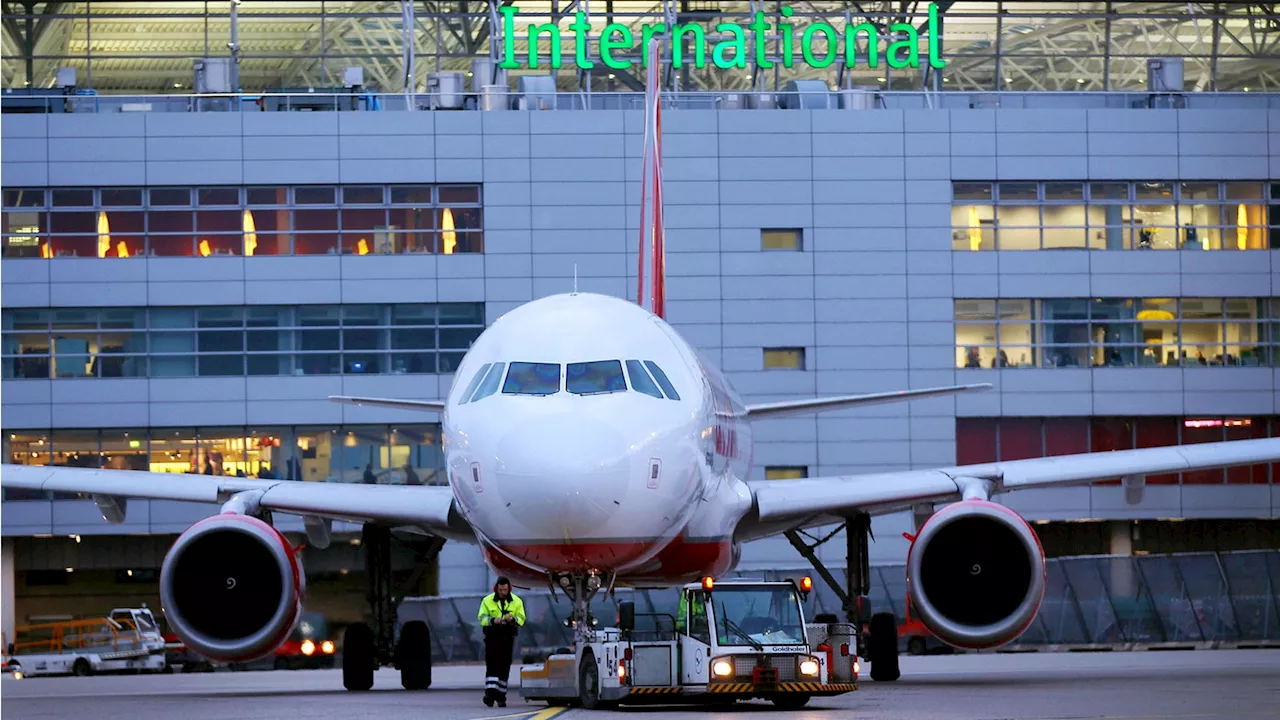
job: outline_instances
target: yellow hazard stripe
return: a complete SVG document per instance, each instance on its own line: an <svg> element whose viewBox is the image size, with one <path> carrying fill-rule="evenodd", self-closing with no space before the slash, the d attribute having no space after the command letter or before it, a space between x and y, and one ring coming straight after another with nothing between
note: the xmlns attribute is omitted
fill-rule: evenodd
<svg viewBox="0 0 1280 720"><path fill-rule="evenodd" d="M709 686L709 692L732 693L749 692L753 690L753 685L750 683L720 683Z"/></svg>
<svg viewBox="0 0 1280 720"><path fill-rule="evenodd" d="M770 692L851 692L857 689L857 683L835 683L801 682L782 682L773 687L764 687L758 688L751 683L719 683L710 685L707 691L715 693L750 693L758 690Z"/></svg>
<svg viewBox="0 0 1280 720"><path fill-rule="evenodd" d="M634 687L630 689L630 694L635 695L664 694L673 694L681 692L681 688L663 687Z"/></svg>

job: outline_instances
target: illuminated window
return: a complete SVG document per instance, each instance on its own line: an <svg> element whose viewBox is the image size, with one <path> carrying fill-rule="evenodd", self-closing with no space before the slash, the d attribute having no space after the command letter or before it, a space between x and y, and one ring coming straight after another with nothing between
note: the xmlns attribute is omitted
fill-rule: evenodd
<svg viewBox="0 0 1280 720"><path fill-rule="evenodd" d="M1267 202L1280 204L1280 186L1269 186L1259 182L1228 182L1206 181L1182 182L1152 181L1082 183L1070 181L993 183L968 181L953 183L952 220L952 249L957 251L1067 249L1121 250L1242 250L1267 249L1270 245L1270 226L1280 226L1272 217L1280 217L1276 204L1269 208Z"/></svg>
<svg viewBox="0 0 1280 720"><path fill-rule="evenodd" d="M764 360L764 368L769 369L804 369L805 361L805 350L801 348L765 348L763 352Z"/></svg>
<svg viewBox="0 0 1280 720"><path fill-rule="evenodd" d="M761 229L762 250L802 250L802 229Z"/></svg>
<svg viewBox="0 0 1280 720"><path fill-rule="evenodd" d="M771 466L765 468L765 480L781 480L800 479L808 477L808 468L804 466Z"/></svg>
<svg viewBox="0 0 1280 720"><path fill-rule="evenodd" d="M1280 366L1280 301L1250 298L1057 298L1041 300L1017 299L956 299L955 304L956 367L960 368L1029 367L1187 367Z"/></svg>
<svg viewBox="0 0 1280 720"><path fill-rule="evenodd" d="M6 190L0 227L4 258L126 258L144 256L200 257L273 255L473 254L484 252L481 185L464 185L408 185L157 188L52 189Z"/></svg>

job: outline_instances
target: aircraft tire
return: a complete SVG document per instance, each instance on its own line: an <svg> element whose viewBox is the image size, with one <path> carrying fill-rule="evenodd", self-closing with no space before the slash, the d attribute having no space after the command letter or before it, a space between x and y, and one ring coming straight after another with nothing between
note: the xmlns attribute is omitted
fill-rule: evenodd
<svg viewBox="0 0 1280 720"><path fill-rule="evenodd" d="M344 687L349 691L369 691L374 683L374 647L372 631L365 623L354 623L345 628L343 638L343 653L342 670Z"/></svg>
<svg viewBox="0 0 1280 720"><path fill-rule="evenodd" d="M870 626L869 653L871 664L870 676L873 681L884 682L896 681L900 676L898 656L896 620L892 613L878 613L872 616Z"/></svg>
<svg viewBox="0 0 1280 720"><path fill-rule="evenodd" d="M406 622L402 629L396 653L401 676L401 683L405 690L427 690L432 682L432 661L429 629L425 622L419 621Z"/></svg>

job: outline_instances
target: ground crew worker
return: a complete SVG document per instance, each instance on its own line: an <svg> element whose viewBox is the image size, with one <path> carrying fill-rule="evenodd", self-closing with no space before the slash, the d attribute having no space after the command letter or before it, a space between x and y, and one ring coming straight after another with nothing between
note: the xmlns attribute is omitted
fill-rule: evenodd
<svg viewBox="0 0 1280 720"><path fill-rule="evenodd" d="M525 623L526 617L522 600L512 592L509 580L505 577L499 577L494 586L494 592L486 596L481 602L478 615L484 633L486 670L484 704L492 708L496 700L498 707L506 707L507 683L513 656L515 638L520 627Z"/></svg>
<svg viewBox="0 0 1280 720"><path fill-rule="evenodd" d="M676 628L678 632L689 634L702 631L707 628L705 611L703 598L700 592L693 592L692 613L687 612L689 604L688 599L690 593L682 592L680 596L676 620ZM692 628L689 632L685 632L687 617L692 614L693 622Z"/></svg>

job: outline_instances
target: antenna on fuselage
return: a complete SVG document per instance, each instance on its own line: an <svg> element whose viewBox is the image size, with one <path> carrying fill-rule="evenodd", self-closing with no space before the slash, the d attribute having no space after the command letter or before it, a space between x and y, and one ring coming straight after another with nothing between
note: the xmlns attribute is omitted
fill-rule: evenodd
<svg viewBox="0 0 1280 720"><path fill-rule="evenodd" d="M577 295L578 289L577 268L577 264L575 262L574 267L573 294Z"/></svg>

